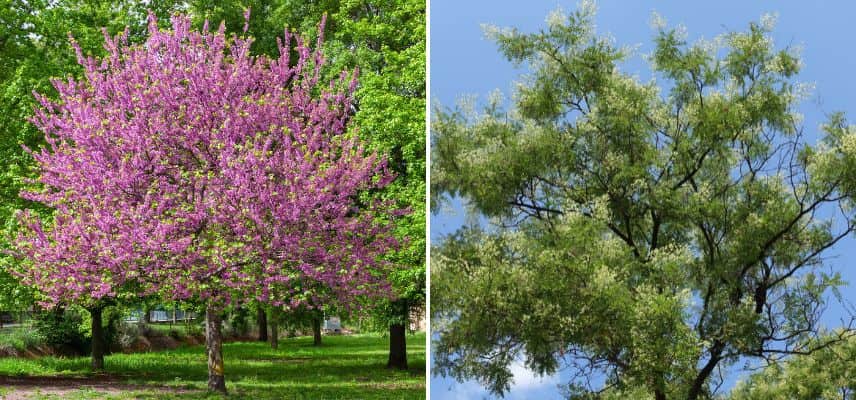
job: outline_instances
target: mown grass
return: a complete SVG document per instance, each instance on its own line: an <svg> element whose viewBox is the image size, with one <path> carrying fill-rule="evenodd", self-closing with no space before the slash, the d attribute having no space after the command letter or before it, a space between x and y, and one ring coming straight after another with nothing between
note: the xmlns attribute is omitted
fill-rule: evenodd
<svg viewBox="0 0 856 400"><path fill-rule="evenodd" d="M239 399L419 399L425 397L425 334L408 335L408 355L411 371L392 371L385 368L388 339L377 335L326 336L321 347L312 346L312 337L282 339L279 350L273 350L266 343L240 342L224 344L228 398ZM79 389L63 394L62 398L153 399L179 398L194 399L219 397L206 392L207 369L204 346L190 346L162 352L111 355L106 358L107 370L105 374L95 376L89 368L89 358L70 358L46 357L32 360L11 358L0 359L0 376L87 378L94 382L108 378L123 384L121 393L107 393L89 388ZM36 394L35 398L59 398Z"/></svg>

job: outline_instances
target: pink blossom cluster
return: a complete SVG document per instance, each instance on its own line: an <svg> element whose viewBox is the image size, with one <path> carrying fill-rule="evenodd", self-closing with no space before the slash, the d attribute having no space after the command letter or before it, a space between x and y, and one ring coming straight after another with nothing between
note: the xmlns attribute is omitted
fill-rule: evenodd
<svg viewBox="0 0 856 400"><path fill-rule="evenodd" d="M36 94L41 104L32 122L46 133L47 147L32 152L41 173L32 190L21 195L55 209L52 223L46 224L25 211L14 251L27 261L18 273L24 283L39 288L47 297L46 304L97 300L127 294L159 294L176 299L195 298L222 303L251 298L291 307L331 300L347 303L361 296L389 295L391 289L385 278L393 267L382 256L398 247L391 230L396 216L404 213L389 203L372 201L366 193L384 188L394 179L383 157L366 150L355 129L349 129L356 76L344 73L334 82L320 82L320 70L324 63L320 37L313 51L301 37L286 32L277 58L250 56L251 38L227 37L222 23L216 32L192 30L188 16L173 16L171 30L159 30L154 15L149 16L149 38L141 45L128 44L126 32L111 39L105 32L105 58L85 57L75 43L78 60L85 70L83 79L54 80L58 102Z"/></svg>

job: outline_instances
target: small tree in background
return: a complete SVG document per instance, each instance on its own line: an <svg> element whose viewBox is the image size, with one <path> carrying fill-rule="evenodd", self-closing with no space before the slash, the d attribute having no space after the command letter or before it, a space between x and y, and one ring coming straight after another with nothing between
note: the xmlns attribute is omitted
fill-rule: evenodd
<svg viewBox="0 0 856 400"><path fill-rule="evenodd" d="M355 81L345 73L328 85L320 82L319 72L324 60L319 45L313 52L300 37L286 33L276 58L249 56L250 38L226 37L224 30L193 32L188 17L173 16L171 30L159 30L154 16L150 15L148 37L143 45L128 45L126 33L106 40L107 56L101 59L86 58L76 46L85 79L54 82L60 101L43 98L33 122L45 132L49 146L34 154L40 170L39 189L28 194L34 200L60 210L50 228L42 228L37 220L23 217L31 232L22 233L19 253L30 259L21 274L56 303L67 299L56 293L51 277L77 281L76 273L93 279L80 293L113 294L118 286L135 288L140 294L160 293L172 299L197 299L205 304L209 389L225 393L220 313L225 305L253 296L266 303L272 291L291 298L308 294L297 291L313 285L293 285L293 281L309 281L345 302L358 296L384 296L391 290L384 278L393 268L381 256L398 245L391 232L393 218L403 213L386 202L356 203L365 191L382 189L393 180L382 157L367 152L356 134L347 130ZM66 248L80 260L69 264L60 250ZM86 232L95 239L76 242L74 232Z"/></svg>

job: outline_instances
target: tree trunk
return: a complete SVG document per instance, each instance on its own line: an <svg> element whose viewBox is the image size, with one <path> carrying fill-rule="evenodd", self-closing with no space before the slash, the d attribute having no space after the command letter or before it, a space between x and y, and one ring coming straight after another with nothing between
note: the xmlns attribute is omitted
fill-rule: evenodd
<svg viewBox="0 0 856 400"><path fill-rule="evenodd" d="M219 312L209 305L206 309L206 346L208 362L208 390L226 395L226 391L224 371L224 364L222 350L221 319Z"/></svg>
<svg viewBox="0 0 856 400"><path fill-rule="evenodd" d="M91 333L92 337L91 344L91 366L94 371L99 371L104 369L104 357L106 345L105 343L102 314L103 308L101 305L88 309L91 317Z"/></svg>
<svg viewBox="0 0 856 400"><path fill-rule="evenodd" d="M721 360L721 355L725 348L725 343L718 339L716 339L710 349L710 357L705 365L699 372L689 389L687 396L687 400L695 400L701 397L703 391L708 378L713 372L717 365Z"/></svg>
<svg viewBox="0 0 856 400"><path fill-rule="evenodd" d="M319 346L322 344L321 329L321 321L322 317L320 315L316 315L313 319L314 346Z"/></svg>
<svg viewBox="0 0 856 400"><path fill-rule="evenodd" d="M270 318L269 322L270 328L270 333L269 337L270 343L272 349L278 349L279 325L279 313L277 307L272 307L270 313Z"/></svg>
<svg viewBox="0 0 856 400"><path fill-rule="evenodd" d="M396 323L389 326L390 330L389 353L387 367L395 369L404 370L408 368L407 362L406 345L406 328L404 324Z"/></svg>
<svg viewBox="0 0 856 400"><path fill-rule="evenodd" d="M144 309L144 321L146 324L150 324L152 321L151 317L151 313L152 311L150 307L146 306Z"/></svg>
<svg viewBox="0 0 856 400"><path fill-rule="evenodd" d="M258 334L258 341L263 342L268 342L268 337L267 314L264 306L260 304L257 306L257 310Z"/></svg>

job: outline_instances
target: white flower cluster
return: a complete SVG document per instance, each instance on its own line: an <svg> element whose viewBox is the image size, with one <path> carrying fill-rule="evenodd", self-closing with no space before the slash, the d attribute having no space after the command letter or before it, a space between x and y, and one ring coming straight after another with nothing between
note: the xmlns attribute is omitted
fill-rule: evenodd
<svg viewBox="0 0 856 400"><path fill-rule="evenodd" d="M568 16L563 9L559 7L548 14L545 21L549 29L557 28L563 26L568 20Z"/></svg>
<svg viewBox="0 0 856 400"><path fill-rule="evenodd" d="M664 30L667 26L667 20L660 14L655 11L652 12L649 24L650 27L655 30Z"/></svg>
<svg viewBox="0 0 856 400"><path fill-rule="evenodd" d="M766 13L760 17L760 25L764 30L769 31L773 30L775 26L778 19L778 13Z"/></svg>

